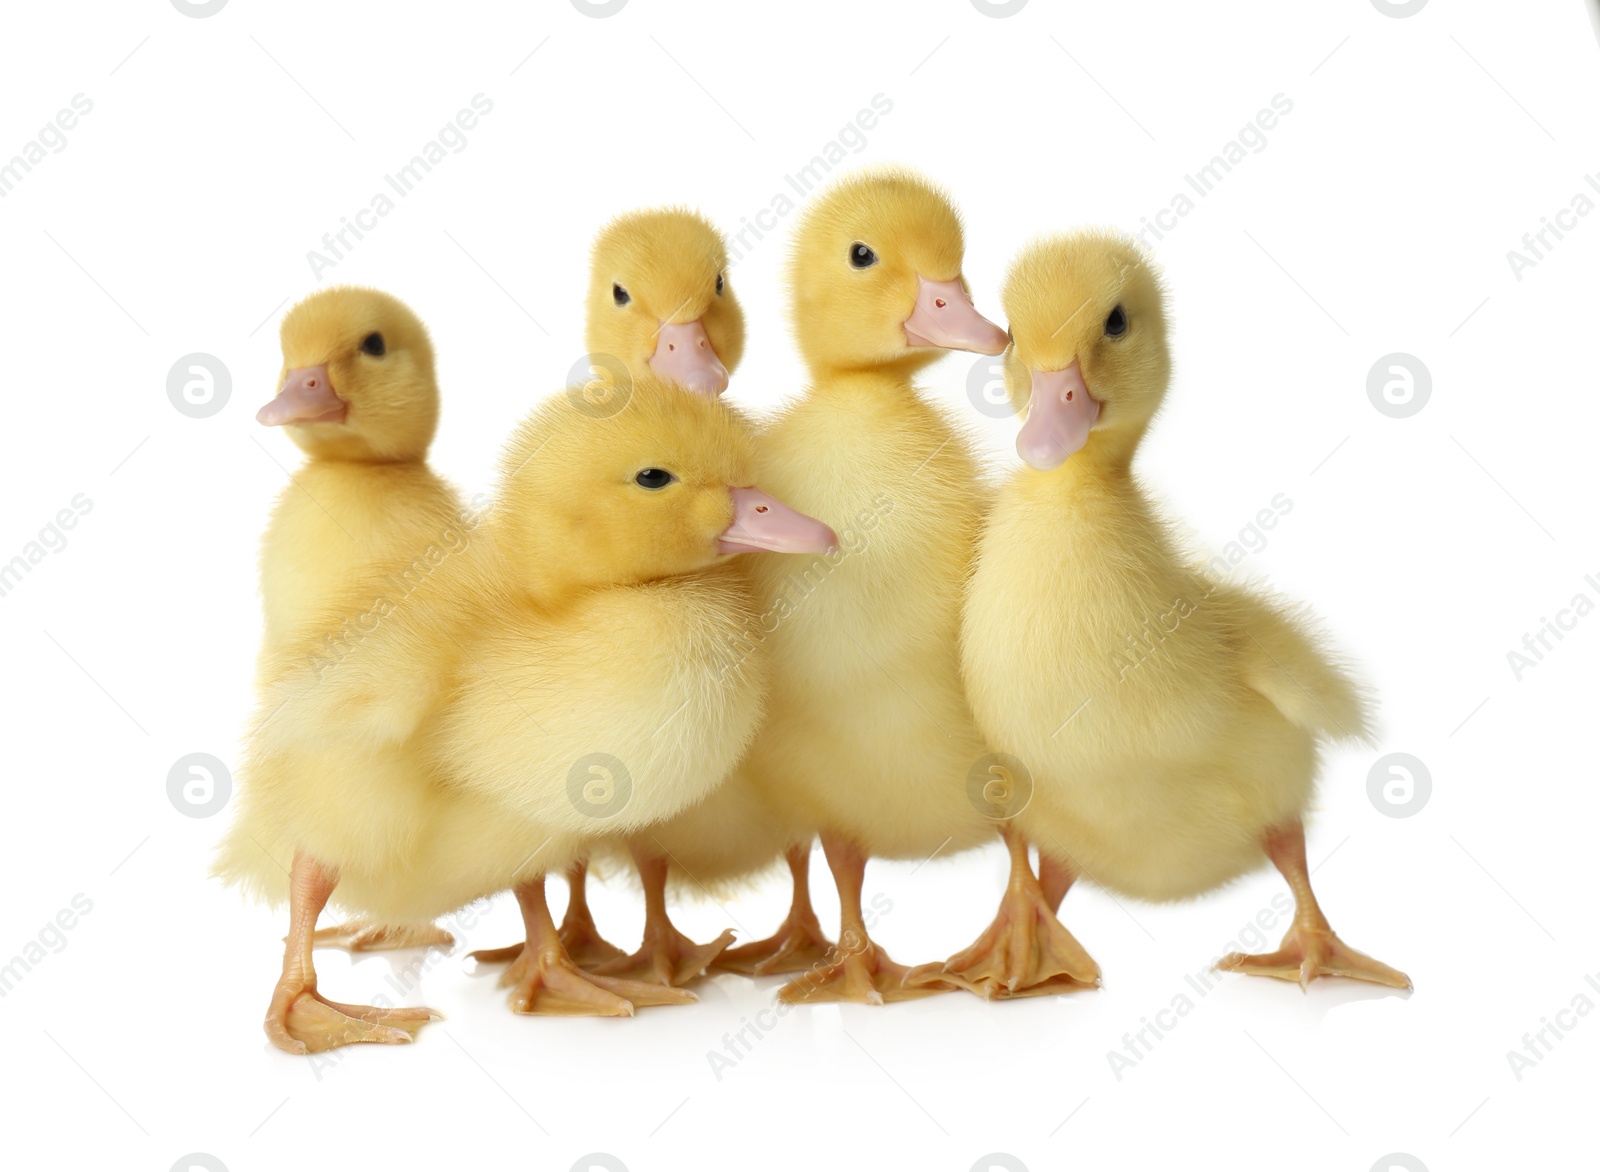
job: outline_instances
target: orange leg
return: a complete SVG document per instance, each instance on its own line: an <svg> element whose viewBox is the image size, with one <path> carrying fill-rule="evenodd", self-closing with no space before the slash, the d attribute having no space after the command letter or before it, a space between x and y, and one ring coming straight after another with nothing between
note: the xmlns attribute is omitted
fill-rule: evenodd
<svg viewBox="0 0 1600 1172"><path fill-rule="evenodd" d="M536 880L516 885L515 892L524 921L526 941L518 957L501 978L500 985L513 988L509 1004L516 1013L571 1016L631 1016L639 1006L691 1003L697 999L691 994L653 984L584 973L566 953L545 898L543 875Z"/></svg>
<svg viewBox="0 0 1600 1172"><path fill-rule="evenodd" d="M560 928L560 937L570 957L581 967L587 969L623 956L623 950L605 940L598 931L587 901L586 886L588 867L587 860L578 860L568 870L569 900Z"/></svg>
<svg viewBox="0 0 1600 1172"><path fill-rule="evenodd" d="M631 850L643 885L647 919L640 948L630 956L620 957L594 967L592 971L598 974L622 977L667 986L681 986L704 975L708 967L732 943L732 930L726 930L709 944L697 944L677 930L670 918L666 903L668 861L636 844Z"/></svg>
<svg viewBox="0 0 1600 1172"><path fill-rule="evenodd" d="M615 959L624 955L621 949L611 944L600 935L592 917L586 898L587 860L577 860L568 869L569 901L558 933L570 958L581 968L587 969ZM519 943L509 946L474 951L468 955L477 964L503 963L514 961L522 954L523 944Z"/></svg>
<svg viewBox="0 0 1600 1172"><path fill-rule="evenodd" d="M886 952L870 939L864 920L861 900L866 857L855 845L842 838L824 832L820 838L835 881L841 903L841 929L839 943L827 960L818 963L779 990L779 999L794 1004L841 1001L881 1004L887 1001L906 1000L952 990L953 986L937 981L909 987L904 980L911 970L892 961Z"/></svg>
<svg viewBox="0 0 1600 1172"><path fill-rule="evenodd" d="M1296 981L1305 989L1317 976L1339 976L1410 990L1411 980L1404 974L1344 944L1333 931L1313 893L1307 868L1303 824L1297 820L1268 832L1264 844L1267 855L1287 881L1295 900L1294 920L1275 953L1252 955L1234 952L1217 963L1219 969Z"/></svg>
<svg viewBox="0 0 1600 1172"><path fill-rule="evenodd" d="M1028 858L1028 843L1009 822L999 829L1010 855L1011 868L1006 891L994 920L974 944L949 959L943 966L924 966L911 979L942 978L989 999L1051 995L1099 985L1100 968L1054 914L1076 874L1063 863L1051 864L1052 889L1048 892L1034 874Z"/></svg>
<svg viewBox="0 0 1600 1172"><path fill-rule="evenodd" d="M292 863L290 904L291 924L286 943L281 976L275 987L263 1027L274 1046L291 1053L304 1054L362 1042L397 1044L411 1042L423 1025L442 1016L427 1008L386 1009L333 1002L319 996L313 961L314 925L337 884L338 876L302 852L297 852Z"/></svg>
<svg viewBox="0 0 1600 1172"><path fill-rule="evenodd" d="M834 947L825 935L812 906L809 889L810 843L789 847L785 856L792 876L793 892L789 913L776 932L768 938L728 950L712 964L713 971L736 972L752 976L758 976L805 971L827 960Z"/></svg>
<svg viewBox="0 0 1600 1172"><path fill-rule="evenodd" d="M1058 913L1065 896L1077 878L1077 874L1074 868L1046 854L1041 850L1039 854L1039 881L1045 898L1052 912Z"/></svg>
<svg viewBox="0 0 1600 1172"><path fill-rule="evenodd" d="M447 951L455 946L455 938L450 932L433 924L388 924L362 919L354 919L314 931L313 938L315 946L343 948L351 952L387 951L423 947L432 947Z"/></svg>

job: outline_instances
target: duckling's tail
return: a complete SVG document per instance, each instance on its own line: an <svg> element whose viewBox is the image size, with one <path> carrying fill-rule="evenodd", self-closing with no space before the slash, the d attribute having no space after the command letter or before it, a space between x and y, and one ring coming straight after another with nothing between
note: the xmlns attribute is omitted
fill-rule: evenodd
<svg viewBox="0 0 1600 1172"><path fill-rule="evenodd" d="M1215 594L1234 611L1242 637L1245 683L1272 703L1288 721L1317 737L1371 744L1373 739L1369 698L1322 645L1308 616L1295 615L1267 601L1231 587L1218 587Z"/></svg>

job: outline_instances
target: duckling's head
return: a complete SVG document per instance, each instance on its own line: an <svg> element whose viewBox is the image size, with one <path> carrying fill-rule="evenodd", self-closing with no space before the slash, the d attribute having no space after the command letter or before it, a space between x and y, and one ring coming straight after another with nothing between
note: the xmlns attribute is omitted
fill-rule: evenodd
<svg viewBox="0 0 1600 1172"><path fill-rule="evenodd" d="M375 289L338 285L315 293L296 304L283 319L280 331L283 364L275 397L257 412L257 421L268 426L284 426L295 443L312 456L362 461L391 462L424 459L437 425L439 406L431 342L421 320L399 299Z"/></svg>
<svg viewBox="0 0 1600 1172"><path fill-rule="evenodd" d="M1005 331L975 311L962 271L964 244L960 218L949 198L925 178L904 169L878 169L855 174L837 183L809 206L797 228L789 270L794 331L802 354L813 370L853 370L887 366L915 368L935 359L944 348L999 355L1007 345Z"/></svg>
<svg viewBox="0 0 1600 1172"><path fill-rule="evenodd" d="M497 525L518 574L536 594L554 598L574 589L643 582L692 572L735 554L755 551L826 552L838 546L833 530L752 487L752 446L747 426L716 398L687 391L647 372L636 376L623 409L606 417L587 411L575 392L554 397L522 424L505 451Z"/></svg>
<svg viewBox="0 0 1600 1172"><path fill-rule="evenodd" d="M1020 456L1035 469L1055 469L1081 449L1086 457L1126 463L1161 404L1170 374L1163 289L1153 263L1133 241L1111 232L1081 231L1042 239L1025 249L1008 272L1001 296L1013 339L1006 363L1007 386L1013 403L1027 414L1016 444Z"/></svg>
<svg viewBox="0 0 1600 1172"><path fill-rule="evenodd" d="M725 241L701 214L681 207L639 211L621 216L602 229L593 246L587 307L586 346L591 354L615 356L631 373L649 369L665 380L707 395L721 394L741 357L744 340L743 314L728 279Z"/></svg>

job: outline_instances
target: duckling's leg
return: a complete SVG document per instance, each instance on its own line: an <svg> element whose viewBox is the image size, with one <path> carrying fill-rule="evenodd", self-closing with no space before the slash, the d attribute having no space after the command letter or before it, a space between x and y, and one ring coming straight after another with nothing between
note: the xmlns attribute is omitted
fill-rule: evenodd
<svg viewBox="0 0 1600 1172"><path fill-rule="evenodd" d="M1264 843L1267 855L1289 883L1296 904L1293 922L1275 953L1251 955L1233 952L1216 963L1218 969L1298 981L1303 990L1318 976L1340 976L1409 990L1412 986L1408 976L1344 944L1332 930L1313 893L1307 867L1302 823L1297 819L1268 833Z"/></svg>
<svg viewBox="0 0 1600 1172"><path fill-rule="evenodd" d="M1039 879L1041 888L1048 905L1053 913L1058 913L1065 896L1077 877L1076 872L1070 865L1040 851L1039 856Z"/></svg>
<svg viewBox="0 0 1600 1172"><path fill-rule="evenodd" d="M600 937L586 900L587 860L578 860L568 867L569 901L558 933L569 957L581 968L587 968L624 956L622 950ZM522 954L524 945L519 943L511 946L473 951L468 957L478 965L513 962Z"/></svg>
<svg viewBox="0 0 1600 1172"><path fill-rule="evenodd" d="M646 908L646 919L641 947L634 953L594 967L591 971L598 974L640 980L664 986L681 986L705 974L708 967L732 942L735 934L727 929L710 943L700 946L678 931L671 921L666 905L667 859L635 844L631 849L643 885Z"/></svg>
<svg viewBox="0 0 1600 1172"><path fill-rule="evenodd" d="M427 1008L384 1009L332 1002L318 995L313 960L314 923L337 885L337 873L322 866L302 852L297 852L292 865L290 905L291 921L280 979L275 987L263 1027L274 1046L291 1053L306 1054L357 1042L409 1043L427 1022L443 1017Z"/></svg>
<svg viewBox="0 0 1600 1172"><path fill-rule="evenodd" d="M735 972L755 976L807 971L827 959L835 947L827 938L813 909L809 891L810 843L790 847L785 854L793 881L793 893L790 911L778 930L770 937L731 949L721 955L712 965L713 971Z"/></svg>
<svg viewBox="0 0 1600 1172"><path fill-rule="evenodd" d="M1009 822L999 829L1010 854L1011 868L1007 887L995 919L975 943L940 966L923 966L910 978L917 982L931 975L955 983L988 999L1052 995L1100 985L1100 968L1054 914L1076 875L1066 864L1051 864L1051 888L1047 891L1030 867L1027 841ZM1047 861L1041 855L1041 871Z"/></svg>
<svg viewBox="0 0 1600 1172"><path fill-rule="evenodd" d="M451 933L433 924L385 924L356 918L313 932L314 946L343 948L352 952L382 951L421 947L435 947L447 951L455 946L455 938Z"/></svg>
<svg viewBox="0 0 1600 1172"><path fill-rule="evenodd" d="M604 939L598 931L587 901L586 886L588 867L587 860L578 860L568 870L569 899L559 932L562 942L573 961L581 968L589 969L624 956L623 950Z"/></svg>
<svg viewBox="0 0 1600 1172"><path fill-rule="evenodd" d="M586 973L579 969L565 950L545 899L543 875L535 881L519 884L515 890L526 928L526 944L500 981L501 986L514 987L509 1001L516 1013L548 1015L629 1016L640 1006L692 1003L697 1000L692 994L659 985Z"/></svg>
<svg viewBox="0 0 1600 1172"><path fill-rule="evenodd" d="M886 952L871 939L864 921L861 902L866 857L854 844L825 832L820 838L837 887L841 908L841 929L839 942L830 955L778 991L779 999L792 1004L849 1001L877 1004L921 997L952 990L954 986L934 981L911 988L904 979L911 970L892 961Z"/></svg>

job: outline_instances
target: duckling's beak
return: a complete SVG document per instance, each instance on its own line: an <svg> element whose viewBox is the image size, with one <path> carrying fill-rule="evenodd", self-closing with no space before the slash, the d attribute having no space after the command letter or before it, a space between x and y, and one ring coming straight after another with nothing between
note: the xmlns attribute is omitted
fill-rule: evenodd
<svg viewBox="0 0 1600 1172"><path fill-rule="evenodd" d="M319 422L343 422L348 406L333 391L326 364L290 370L279 393L258 411L256 418L259 423L269 426Z"/></svg>
<svg viewBox="0 0 1600 1172"><path fill-rule="evenodd" d="M731 488L734 507L734 519L718 540L719 552L725 554L764 551L787 553L830 553L838 548L838 537L828 525L793 509L774 498L751 487Z"/></svg>
<svg viewBox="0 0 1600 1172"><path fill-rule="evenodd" d="M656 349L650 360L651 367L663 377L692 391L713 396L720 395L728 386L729 374L720 361L699 319L691 322L661 325Z"/></svg>
<svg viewBox="0 0 1600 1172"><path fill-rule="evenodd" d="M966 350L989 355L998 355L1006 349L1007 336L1004 330L978 313L960 281L931 281L919 276L918 293L913 311L903 324L909 346Z"/></svg>
<svg viewBox="0 0 1600 1172"><path fill-rule="evenodd" d="M1100 415L1100 403L1090 395L1083 378L1079 362L1075 359L1067 368L1056 371L1031 370L1031 394L1027 418L1017 438L1016 447L1019 455L1033 468L1047 471L1058 467L1086 444L1090 431Z"/></svg>

